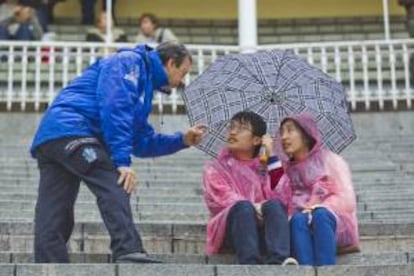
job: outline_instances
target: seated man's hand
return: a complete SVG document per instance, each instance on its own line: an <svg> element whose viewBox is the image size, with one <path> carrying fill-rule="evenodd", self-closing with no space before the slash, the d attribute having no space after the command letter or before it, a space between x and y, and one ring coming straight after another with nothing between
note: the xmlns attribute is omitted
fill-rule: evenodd
<svg viewBox="0 0 414 276"><path fill-rule="evenodd" d="M273 138L268 134L266 134L262 136L262 146L265 148L266 154L269 158L270 157L275 155L274 149L274 145Z"/></svg>
<svg viewBox="0 0 414 276"><path fill-rule="evenodd" d="M137 185L138 179L138 178L135 172L132 168L128 167L118 167L117 171L121 174L120 175L118 179L118 183L119 185L123 185L124 190L128 193L130 194L134 190L136 185Z"/></svg>
<svg viewBox="0 0 414 276"><path fill-rule="evenodd" d="M207 130L207 127L204 125L196 125L186 130L188 131L184 134L183 139L184 144L188 146L194 146L200 143L203 137Z"/></svg>

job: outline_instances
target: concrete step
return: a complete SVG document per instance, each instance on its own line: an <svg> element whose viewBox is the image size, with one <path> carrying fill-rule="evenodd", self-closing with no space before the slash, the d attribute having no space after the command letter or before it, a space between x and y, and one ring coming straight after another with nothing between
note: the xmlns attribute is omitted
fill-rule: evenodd
<svg viewBox="0 0 414 276"><path fill-rule="evenodd" d="M190 197L197 196L201 197L203 194L201 184L181 185L168 185L161 183L152 183L148 185L141 184L131 195L133 197L138 197L146 202L146 197L154 198L154 197L159 196L165 198L171 195L182 199L182 201L186 203L185 199ZM399 200L406 201L414 196L414 192L408 186L407 188L393 189L378 191L372 189L368 191L357 191L357 202L364 203L376 206L381 204L382 201L387 202L395 200L397 206ZM0 185L4 197L11 196L10 199L15 198L24 197L36 199L37 190L37 184L33 183L32 185ZM87 188L86 185L81 185L81 190L79 194L81 199L88 199L93 200L94 198L91 193ZM173 196L170 201L174 201Z"/></svg>
<svg viewBox="0 0 414 276"><path fill-rule="evenodd" d="M141 216L154 214L154 216L158 214L163 217L165 214L184 215L192 216L193 215L200 215L200 217L204 217L208 212L206 207L202 198L198 198L198 201L191 202L186 202L184 198L177 198L169 202L165 202L163 197L150 201L143 202L133 196L130 203L132 211ZM393 215L398 212L401 212L405 215L399 216L399 219L406 218L412 218L414 222L414 210L414 203L411 199L405 202L385 202L373 204L361 203L357 204L358 215L360 219L371 219L389 214ZM32 214L35 207L36 201L28 200L13 200L8 199L4 200L0 200L0 211L1 215L14 214L18 210L23 213ZM92 198L89 200L82 200L78 199L75 205L75 209L80 216L84 213L88 213L92 212L97 213L97 207L96 200Z"/></svg>
<svg viewBox="0 0 414 276"><path fill-rule="evenodd" d="M156 179L163 180L186 181L187 179L196 180L201 180L204 166L203 165L192 167L186 167L185 164L177 163L168 169L165 169L161 166L153 167L149 169L140 167L134 167L134 169L140 178ZM365 183L369 184L374 183L382 184L389 183L397 183L410 181L414 180L400 171L403 164L395 164L387 170L379 168L375 170L366 166L355 169L352 169L354 184ZM39 175L37 168L31 168L29 169L17 166L13 168L9 168L2 166L0 170L0 180L21 179L27 179L34 180L38 179ZM378 172L382 170L382 174ZM382 179L381 176L385 176Z"/></svg>
<svg viewBox="0 0 414 276"><path fill-rule="evenodd" d="M170 196L158 196L156 190L151 194L143 196L142 195L132 196L130 201L132 209L141 213L149 213L153 211L174 212L203 213L207 212L202 196L192 195ZM411 196L406 198L385 198L378 201L377 197L370 200L363 199L358 202L358 213L372 212L375 218L376 212L393 211L399 211L406 212L409 210L414 210L414 203ZM33 210L37 199L37 194L3 194L0 194L0 208L27 211ZM92 210L96 209L96 199L92 193L85 192L79 194L76 204L76 208ZM414 212L408 212L410 215Z"/></svg>
<svg viewBox="0 0 414 276"><path fill-rule="evenodd" d="M366 265L362 266L342 265L327 267L320 267L316 268L304 266L298 267L265 266L243 265L213 265L191 264L90 264L2 264L0 267L0 274L4 275L23 276L27 275L36 276L44 275L53 276L92 276L96 275L105 276L114 276L121 275L125 276L140 275L164 276L167 275L176 276L180 275L217 276L248 275L253 276L288 275L292 276L347 275L352 276L365 275L411 276L414 269L414 264L392 265Z"/></svg>
<svg viewBox="0 0 414 276"><path fill-rule="evenodd" d="M139 196L143 197L148 195L149 196L159 195L160 196L167 196L173 194L173 195L187 197L187 196L202 195L201 185L188 186L188 189L183 189L183 187L179 187L175 186L166 187L162 185L157 186L156 188L144 186L145 185L140 185L137 190L133 192L132 196ZM37 194L37 183L33 183L32 185L18 186L6 186L0 185L2 192L12 194L33 194L33 193ZM83 193L90 193L84 185L81 185L81 190L80 194Z"/></svg>
<svg viewBox="0 0 414 276"><path fill-rule="evenodd" d="M414 252L384 252L380 253L357 253L337 256L337 265L398 265L414 263ZM222 254L209 256L202 254L151 254L151 257L156 258L167 264L175 263L180 264L236 264L236 258L234 254ZM77 253L71 252L70 257L71 263L112 263L112 255L105 253ZM34 263L33 252L0 252L0 264L11 263Z"/></svg>
<svg viewBox="0 0 414 276"><path fill-rule="evenodd" d="M159 202L166 203L174 203L178 202L189 203L198 203L203 202L203 197L199 195L190 195L192 194L184 195L186 194L176 195L177 194L163 196L157 194L157 191L153 191L152 193L143 194L140 192L131 196L131 203L138 203L147 204ZM22 202L27 201L35 203L37 199L37 193L19 193L21 194L1 192L0 197L0 201L18 201ZM96 198L90 191L85 191L78 194L77 202L83 202L81 201L92 202L95 204Z"/></svg>
<svg viewBox="0 0 414 276"><path fill-rule="evenodd" d="M248 266L249 271L245 271L246 267L237 266L233 268L222 265L218 267L214 265L178 264L123 264L119 265L113 264L22 264L4 264L0 266L0 274L4 275L23 276L27 275L36 276L46 275L51 276L93 276L97 275L104 276L115 276L119 275L128 276L142 276L147 275L160 276L171 275L169 276L188 275L210 276L249 275L255 276L260 275L264 276L269 275L289 275L296 276L294 275L315 276L314 268L308 267L288 267L288 268L277 266ZM242 274L243 271L250 273L248 274Z"/></svg>
<svg viewBox="0 0 414 276"><path fill-rule="evenodd" d="M142 236L145 247L149 252L167 254L203 254L204 250L205 236L205 222L195 223L194 221L190 222L142 222L135 224ZM378 223L360 223L361 247L363 253L377 253L385 251L405 251L409 252L414 251L414 222L409 223L392 224ZM78 221L75 225L71 239L67 244L71 252L102 253L109 253L109 246L110 242L108 233L102 222L88 222L82 223ZM8 222L0 222L0 251L21 252L31 252L33 249L33 222Z"/></svg>
<svg viewBox="0 0 414 276"><path fill-rule="evenodd" d="M409 186L414 182L414 178L409 175L400 175L392 178L393 174L385 178L381 178L373 173L367 174L367 175L360 173L354 173L353 178L354 185L357 190L361 189L365 190L370 188L377 187L381 189L386 189ZM148 182L154 184L160 183L163 185L175 184L180 185L187 185L197 183L202 183L202 174L201 172L185 174L179 172L170 174L160 175L149 173L138 173L139 181L144 184ZM7 173L0 175L0 186L14 185L27 185L31 186L38 183L39 179L39 175L31 175L23 172L19 174Z"/></svg>

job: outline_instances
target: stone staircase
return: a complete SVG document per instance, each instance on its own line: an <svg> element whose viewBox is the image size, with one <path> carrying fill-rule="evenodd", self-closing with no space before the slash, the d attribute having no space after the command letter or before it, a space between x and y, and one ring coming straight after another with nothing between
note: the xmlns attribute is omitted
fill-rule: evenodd
<svg viewBox="0 0 414 276"><path fill-rule="evenodd" d="M52 264L33 265L33 218L37 189L38 174L35 161L28 156L28 146L41 115L26 113L1 113L0 130L2 134L0 140L0 275L147 275L345 275L414 275L414 138L414 112L399 112L394 113L364 113L352 114L358 138L343 154L353 170L353 178L358 197L358 211L362 248L362 252L338 257L338 266L316 268L308 267L250 266L234 265L234 255L207 256L203 253L207 212L202 200L201 180L202 166L208 157L196 149L190 149L171 156L153 159L135 160L134 167L139 174L140 186L130 199L136 225L142 236L146 248L152 255L165 261L162 265L112 265L109 247L109 237L100 217L94 198L83 184L76 205L75 228L68 246L73 264L67 265ZM185 129L188 123L184 115L164 116L163 133ZM158 118L153 116L154 126Z"/></svg>

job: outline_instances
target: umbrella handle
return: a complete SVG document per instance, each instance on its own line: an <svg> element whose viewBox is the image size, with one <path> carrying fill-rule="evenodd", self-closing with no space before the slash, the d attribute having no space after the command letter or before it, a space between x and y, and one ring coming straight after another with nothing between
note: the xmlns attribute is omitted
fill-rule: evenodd
<svg viewBox="0 0 414 276"><path fill-rule="evenodd" d="M263 145L262 147L261 145L259 153L259 158L260 162L262 165L266 165L268 161L268 157L266 153L266 151Z"/></svg>

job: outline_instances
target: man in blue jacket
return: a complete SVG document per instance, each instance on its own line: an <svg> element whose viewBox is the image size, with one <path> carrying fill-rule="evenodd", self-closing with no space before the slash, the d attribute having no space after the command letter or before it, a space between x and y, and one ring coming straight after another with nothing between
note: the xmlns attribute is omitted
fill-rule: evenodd
<svg viewBox="0 0 414 276"><path fill-rule="evenodd" d="M36 134L31 149L32 155L37 158L40 175L38 197L35 213L35 262L69 262L66 244L70 237L74 223L74 205L82 179L97 198L97 203L102 217L111 237L111 249L115 262L157 262L146 255L141 238L134 226L129 200L129 195L136 185L137 177L131 167L131 155L142 157L151 157L171 154L200 142L204 131L204 126L195 126L188 129L186 133L178 133L171 135L157 134L147 121L152 106L153 90L165 91L180 84L184 76L189 72L192 62L190 53L183 45L174 43L163 43L154 50L144 45L131 49L121 49L116 53L100 60L93 64L61 91L44 115Z"/></svg>

